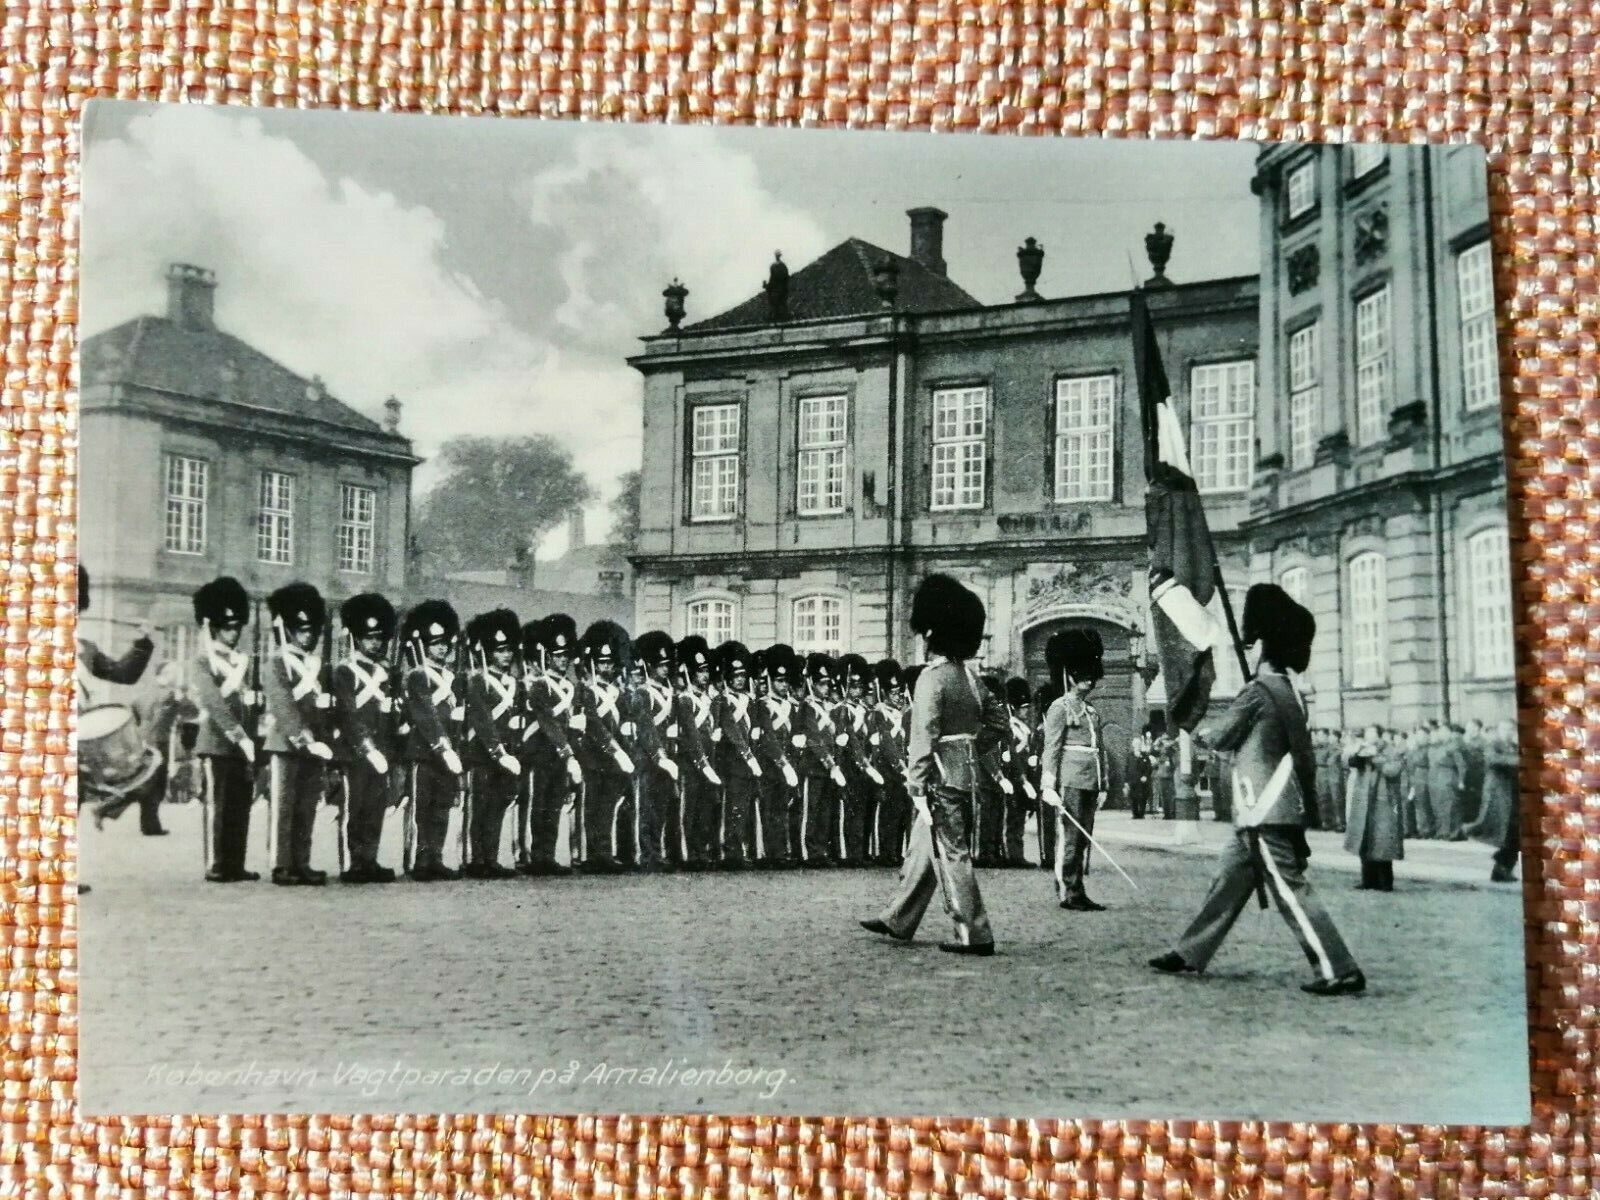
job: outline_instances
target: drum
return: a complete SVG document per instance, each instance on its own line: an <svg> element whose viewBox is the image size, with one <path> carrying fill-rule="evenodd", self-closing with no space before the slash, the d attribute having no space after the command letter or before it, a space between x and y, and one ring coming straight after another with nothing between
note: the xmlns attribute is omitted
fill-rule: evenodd
<svg viewBox="0 0 1600 1200"><path fill-rule="evenodd" d="M80 785L83 790L104 795L124 794L146 782L160 766L161 756L146 746L132 710L122 705L108 704L89 708L80 714L78 732L78 753Z"/></svg>

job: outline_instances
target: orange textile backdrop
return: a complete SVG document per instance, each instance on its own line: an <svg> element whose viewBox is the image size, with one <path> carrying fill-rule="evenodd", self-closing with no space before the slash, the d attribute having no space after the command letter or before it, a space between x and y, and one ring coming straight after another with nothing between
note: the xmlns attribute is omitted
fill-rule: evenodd
<svg viewBox="0 0 1600 1200"><path fill-rule="evenodd" d="M0 740L0 904L6 964L0 1195L595 1196L972 1194L1053 1197L1408 1197L1593 1195L1600 959L1600 736L1584 727L1600 678L1595 612L1600 301L1595 280L1600 181L1600 2L1550 2L1113 3L801 2L797 0L479 0L94 3L90 0L9 0L0 10L0 280L5 361L0 497L7 523L4 722ZM80 105L95 96L213 103L630 120L824 124L1017 134L1304 140L1476 141L1487 145L1518 566L1524 781L1534 1127L1525 1130L1243 1124L678 1117L139 1118L89 1123L76 1113L77 966L70 769L76 414L75 341Z"/></svg>

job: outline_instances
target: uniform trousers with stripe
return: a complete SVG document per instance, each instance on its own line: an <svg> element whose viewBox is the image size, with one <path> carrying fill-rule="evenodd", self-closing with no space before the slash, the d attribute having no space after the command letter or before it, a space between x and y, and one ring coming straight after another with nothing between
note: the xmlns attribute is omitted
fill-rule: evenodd
<svg viewBox="0 0 1600 1200"><path fill-rule="evenodd" d="M795 790L786 783L780 770L767 766L758 785L760 860L765 863L790 863L796 858L796 845L791 839L791 809L798 807L795 801Z"/></svg>
<svg viewBox="0 0 1600 1200"><path fill-rule="evenodd" d="M879 790L879 801L876 813L875 840L875 858L880 865L899 866L903 861L912 812L910 800L903 781L893 776L886 775L885 782Z"/></svg>
<svg viewBox="0 0 1600 1200"><path fill-rule="evenodd" d="M931 821L914 818L898 892L880 918L897 937L908 939L915 933L936 891L954 926L957 940L965 944L992 944L993 935L973 869L971 850L973 796L969 793L935 786L926 792Z"/></svg>
<svg viewBox="0 0 1600 1200"><path fill-rule="evenodd" d="M677 806L676 782L658 766L650 765L640 769L636 790L636 818L638 862L643 866L659 866L668 861L676 862L681 855L672 853L666 843L666 834L670 816Z"/></svg>
<svg viewBox="0 0 1600 1200"><path fill-rule="evenodd" d="M221 873L236 874L245 869L251 806L255 795L251 765L241 757L209 755L201 757L202 799L206 807L210 824L207 868Z"/></svg>
<svg viewBox="0 0 1600 1200"><path fill-rule="evenodd" d="M744 864L755 860L757 853L756 826L756 812L760 784L755 778L731 770L725 771L722 804L722 856L725 863Z"/></svg>
<svg viewBox="0 0 1600 1200"><path fill-rule="evenodd" d="M1033 804L1022 787L1016 785L1014 794L1005 798L1005 820L1003 842L1004 859L1008 864L1021 865L1026 864L1025 841L1025 826Z"/></svg>
<svg viewBox="0 0 1600 1200"><path fill-rule="evenodd" d="M531 757L524 761L524 776L519 793L519 804L523 807L518 817L522 821L524 865L547 867L555 865L561 815L571 794L572 787L565 763L559 757Z"/></svg>
<svg viewBox="0 0 1600 1200"><path fill-rule="evenodd" d="M721 789L710 783L697 766L683 765L680 769L680 792L682 800L682 821L686 860L693 864L704 864L717 860L721 818Z"/></svg>
<svg viewBox="0 0 1600 1200"><path fill-rule="evenodd" d="M1060 792L1065 811L1050 810L1051 821L1055 826L1053 867L1058 901L1077 900L1085 897L1084 876L1090 844L1086 833L1093 834L1097 792L1075 788L1066 788ZM1081 832L1069 817L1067 811L1083 828Z"/></svg>
<svg viewBox="0 0 1600 1200"><path fill-rule="evenodd" d="M389 788L387 774L380 774L363 758L346 764L343 768L344 794L343 835L345 839L349 867L353 869L377 867L384 818L389 806Z"/></svg>
<svg viewBox="0 0 1600 1200"><path fill-rule="evenodd" d="M986 781L978 787L976 806L976 828L974 838L975 860L982 865L994 865L1002 860L1004 814L1006 797L996 784Z"/></svg>
<svg viewBox="0 0 1600 1200"><path fill-rule="evenodd" d="M1263 826L1253 830L1237 830L1222 852L1218 871L1200 911L1178 941L1176 949L1188 966L1201 971L1208 965L1238 917L1256 893L1258 880L1272 898L1321 978L1331 980L1356 969L1356 964L1337 928L1307 880L1297 844L1299 832L1290 826Z"/></svg>
<svg viewBox="0 0 1600 1200"><path fill-rule="evenodd" d="M304 872L310 869L313 832L317 807L324 795L325 769L323 760L306 755L291 753L272 753L269 764L269 784L275 824L274 833L273 867L278 870Z"/></svg>
<svg viewBox="0 0 1600 1200"><path fill-rule="evenodd" d="M580 828L574 828L575 860L593 864L618 861L617 830L625 815L628 825L632 824L633 776L604 760L593 762L586 767L584 789L577 811Z"/></svg>
<svg viewBox="0 0 1600 1200"><path fill-rule="evenodd" d="M828 774L806 774L801 776L799 815L799 845L803 860L812 863L831 862L835 856L833 845L838 830L838 788Z"/></svg>
<svg viewBox="0 0 1600 1200"><path fill-rule="evenodd" d="M838 854L845 863L862 864L867 861L869 845L869 833L878 803L878 788L865 773L849 768L846 772L846 787L839 789L840 833Z"/></svg>
<svg viewBox="0 0 1600 1200"><path fill-rule="evenodd" d="M414 853L412 868L436 868L444 865L443 854L449 826L451 810L456 803L461 782L458 777L442 766L429 762L417 762L410 765L409 782Z"/></svg>
<svg viewBox="0 0 1600 1200"><path fill-rule="evenodd" d="M467 862L477 866L497 866L505 816L515 802L519 788L520 779L497 764L474 764L469 770L470 803L468 810L470 824L467 839Z"/></svg>
<svg viewBox="0 0 1600 1200"><path fill-rule="evenodd" d="M1040 854L1040 865L1043 869L1054 872L1057 836L1057 815L1054 809L1046 803L1041 795L1036 804L1038 837Z"/></svg>

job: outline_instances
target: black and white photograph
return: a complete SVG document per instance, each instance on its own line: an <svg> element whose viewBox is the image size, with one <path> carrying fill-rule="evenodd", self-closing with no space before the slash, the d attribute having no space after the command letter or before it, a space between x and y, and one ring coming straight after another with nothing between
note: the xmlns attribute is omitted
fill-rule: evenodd
<svg viewBox="0 0 1600 1200"><path fill-rule="evenodd" d="M727 1113L1520 1124L1530 1119L1511 552L1485 155L1479 147L1142 141L431 117L92 101L84 117L78 454L79 1080L84 1113Z"/></svg>

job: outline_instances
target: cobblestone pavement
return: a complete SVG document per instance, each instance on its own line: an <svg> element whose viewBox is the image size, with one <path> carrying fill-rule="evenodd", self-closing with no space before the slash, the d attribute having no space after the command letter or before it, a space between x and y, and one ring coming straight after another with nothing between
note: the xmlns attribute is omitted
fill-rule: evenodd
<svg viewBox="0 0 1600 1200"><path fill-rule="evenodd" d="M1390 896L1353 891L1348 874L1312 870L1372 983L1365 997L1321 1001L1298 992L1308 968L1277 913L1248 910L1206 977L1162 978L1144 965L1192 915L1210 879L1210 859L1126 845L1113 852L1141 885L1135 893L1106 868L1092 873L1092 893L1113 907L1103 914L1062 913L1037 869L980 874L1001 950L992 960L953 958L934 949L949 927L936 905L914 945L888 944L856 928L893 890L890 870L629 877L299 889L201 883L198 811L189 805L166 813L172 837L143 839L131 820L86 834L80 965L82 1093L85 1113L439 1111L759 1112L1097 1117L1206 1117L1512 1124L1527 1117L1521 893L1414 881ZM331 854L333 826L326 813L318 854Z"/></svg>

